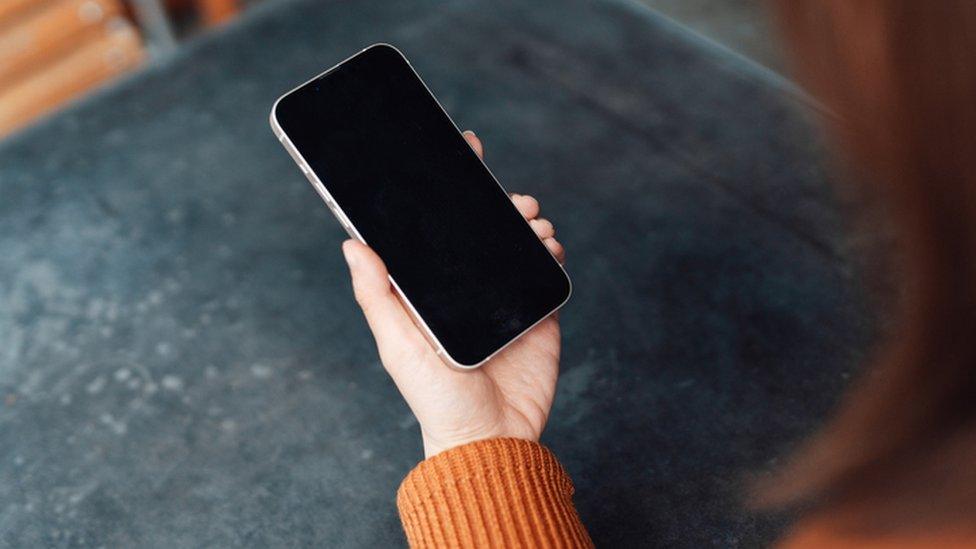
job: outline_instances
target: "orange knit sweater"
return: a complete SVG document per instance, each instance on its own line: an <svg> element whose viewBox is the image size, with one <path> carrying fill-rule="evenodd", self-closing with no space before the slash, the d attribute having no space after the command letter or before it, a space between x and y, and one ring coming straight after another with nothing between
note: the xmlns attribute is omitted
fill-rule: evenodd
<svg viewBox="0 0 976 549"><path fill-rule="evenodd" d="M570 478L551 452L541 445L523 440L505 438L480 441L446 451L422 462L406 478L399 489L397 501L403 525L410 547L525 547L559 548L592 547L593 543L581 522L572 503L573 485ZM868 547L879 549L906 548L948 548L976 546L976 540L967 536L928 536L918 539L903 538L876 540L851 539L836 535L828 525L813 523L799 529L780 546L784 549L845 548Z"/></svg>
<svg viewBox="0 0 976 549"><path fill-rule="evenodd" d="M541 445L524 440L505 438L480 441L448 450L421 462L406 478L399 489L397 503L410 547L593 547L572 503L574 488L570 478L551 452Z"/></svg>

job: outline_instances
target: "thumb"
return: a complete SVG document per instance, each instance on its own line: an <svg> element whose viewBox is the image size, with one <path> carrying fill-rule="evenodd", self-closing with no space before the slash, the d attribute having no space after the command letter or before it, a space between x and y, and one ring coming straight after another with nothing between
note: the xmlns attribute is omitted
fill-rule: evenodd
<svg viewBox="0 0 976 549"><path fill-rule="evenodd" d="M361 242L350 239L343 243L342 250L350 270L355 297L362 310L376 342L381 359L389 372L396 379L398 372L395 371L402 361L396 359L405 352L414 352L418 343L427 344L419 335L416 328L394 292L388 276L388 271L380 257L370 248Z"/></svg>

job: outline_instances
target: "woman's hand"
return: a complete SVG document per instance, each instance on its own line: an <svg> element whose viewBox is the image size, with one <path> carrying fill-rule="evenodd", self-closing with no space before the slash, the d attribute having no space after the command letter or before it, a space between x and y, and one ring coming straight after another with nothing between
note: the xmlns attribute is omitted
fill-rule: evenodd
<svg viewBox="0 0 976 549"><path fill-rule="evenodd" d="M376 341L381 360L418 420L422 431L425 453L429 457L456 446L487 438L510 437L537 441L546 423L554 395L560 354L560 334L558 321L555 315L545 319L478 369L470 372L455 371L445 365L416 326L391 286L384 263L368 246L354 240L343 243L343 251L350 268L354 292ZM539 204L530 196L512 195L513 202L545 244L561 263L564 259L563 247L554 239L554 228L550 222L539 217ZM465 137L478 156L483 156L482 144L473 132L465 132Z"/></svg>

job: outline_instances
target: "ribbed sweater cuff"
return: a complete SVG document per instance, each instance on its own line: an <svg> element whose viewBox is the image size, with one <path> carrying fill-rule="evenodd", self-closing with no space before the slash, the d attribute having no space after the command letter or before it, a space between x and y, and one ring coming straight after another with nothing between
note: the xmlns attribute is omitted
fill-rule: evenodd
<svg viewBox="0 0 976 549"><path fill-rule="evenodd" d="M574 489L571 480L550 450L536 443L524 440L505 438L480 441L448 450L422 462L405 478L398 492L397 504L410 547L593 547L592 542L580 521L572 502Z"/></svg>

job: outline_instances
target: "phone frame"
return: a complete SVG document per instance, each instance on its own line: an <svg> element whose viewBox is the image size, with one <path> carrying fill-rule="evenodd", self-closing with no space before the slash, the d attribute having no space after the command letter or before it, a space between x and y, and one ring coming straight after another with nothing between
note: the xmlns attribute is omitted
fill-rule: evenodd
<svg viewBox="0 0 976 549"><path fill-rule="evenodd" d="M325 186L302 155L294 145L278 122L276 114L278 106L282 99L312 82L324 76L371 49L378 47L388 47L397 53L404 61L463 139L463 133L404 54L392 44L381 42L372 44L281 95L273 104L270 115L270 124L274 134L298 166L350 237L364 244L368 244L331 195ZM390 274L388 278L400 300L406 307L421 332L443 362L453 369L460 371L471 371L479 368L556 312L568 302L573 292L572 281L562 265L540 238L540 243L558 266L566 279L568 286L566 298L549 312L488 355L478 363L470 365L461 364L450 355ZM501 191L510 196L483 160L472 148L471 152L476 156ZM532 230L528 220L520 215L524 223Z"/></svg>

